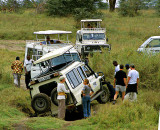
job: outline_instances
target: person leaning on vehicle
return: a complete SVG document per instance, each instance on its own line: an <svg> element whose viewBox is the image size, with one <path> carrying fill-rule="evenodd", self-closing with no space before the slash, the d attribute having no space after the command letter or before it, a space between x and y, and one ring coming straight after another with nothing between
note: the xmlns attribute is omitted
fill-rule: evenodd
<svg viewBox="0 0 160 130"><path fill-rule="evenodd" d="M135 66L132 64L131 63L130 68L132 70L129 71L128 76L126 88L127 88L126 92L127 94L125 96L125 100L136 101L137 99L137 92L138 88L139 76L139 72L135 70Z"/></svg>
<svg viewBox="0 0 160 130"><path fill-rule="evenodd" d="M33 61L31 58L30 60L30 56L27 56L27 59L25 59L24 63L25 77L26 88L29 89L29 85L31 77L31 68Z"/></svg>
<svg viewBox="0 0 160 130"><path fill-rule="evenodd" d="M13 71L14 82L15 86L20 88L20 80L23 68L23 63L21 62L19 57L17 56L15 61L12 63L11 68Z"/></svg>
<svg viewBox="0 0 160 130"><path fill-rule="evenodd" d="M65 113L66 109L65 102L65 96L66 94L64 93L69 93L69 90L66 90L64 83L65 83L65 79L62 75L59 79L60 80L60 84L59 82L57 88L58 97L57 95L58 103L58 117L59 119L63 119L64 121L65 117Z"/></svg>
<svg viewBox="0 0 160 130"><path fill-rule="evenodd" d="M121 63L120 68L121 69L117 72L116 73L114 80L114 87L116 91L115 96L114 94L114 99L113 104L115 104L117 97L119 93L120 90L122 93L122 102L124 99L126 88L126 78L127 78L126 74L123 70L124 67ZM115 84L116 82L116 86L115 88Z"/></svg>

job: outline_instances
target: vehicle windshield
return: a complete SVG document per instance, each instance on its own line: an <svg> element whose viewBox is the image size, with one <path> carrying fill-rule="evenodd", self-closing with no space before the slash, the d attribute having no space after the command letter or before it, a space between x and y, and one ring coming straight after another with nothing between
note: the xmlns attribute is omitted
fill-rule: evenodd
<svg viewBox="0 0 160 130"><path fill-rule="evenodd" d="M83 40L105 40L105 34L103 33L84 33L83 36Z"/></svg>
<svg viewBox="0 0 160 130"><path fill-rule="evenodd" d="M44 62L38 63L36 66L38 67L36 71L36 72L33 77L41 77L41 76L49 74L53 72L53 71L57 71L70 63L70 62L75 61L80 61L80 59L78 53L66 53L62 55L51 59ZM32 73L34 73L33 71Z"/></svg>
<svg viewBox="0 0 160 130"><path fill-rule="evenodd" d="M154 39L150 38L146 40L140 47L141 48L145 47L148 43L149 42Z"/></svg>
<svg viewBox="0 0 160 130"><path fill-rule="evenodd" d="M51 60L51 66L54 67L52 66L57 66L62 64L70 62L74 60L75 61L80 61L80 59L77 53L66 53L63 55L59 56L52 59Z"/></svg>

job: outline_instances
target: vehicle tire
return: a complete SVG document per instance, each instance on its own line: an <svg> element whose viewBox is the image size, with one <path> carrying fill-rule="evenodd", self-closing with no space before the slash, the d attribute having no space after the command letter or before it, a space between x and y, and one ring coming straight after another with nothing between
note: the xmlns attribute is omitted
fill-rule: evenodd
<svg viewBox="0 0 160 130"><path fill-rule="evenodd" d="M51 99L52 103L53 103L57 106L58 106L57 93L57 87L53 89L51 93ZM69 101L69 100L68 96L69 98L69 94L67 94L67 99L65 100L66 102L67 105Z"/></svg>
<svg viewBox="0 0 160 130"><path fill-rule="evenodd" d="M38 93L40 94L35 94L37 95L33 96L31 103L31 105L33 109L35 112L40 114L41 113L47 112L50 111L51 107L51 103L50 99L47 95L43 93Z"/></svg>
<svg viewBox="0 0 160 130"><path fill-rule="evenodd" d="M104 104L109 100L110 94L107 86L105 85L103 85L102 90L103 88L103 92L97 99L97 100L100 104Z"/></svg>

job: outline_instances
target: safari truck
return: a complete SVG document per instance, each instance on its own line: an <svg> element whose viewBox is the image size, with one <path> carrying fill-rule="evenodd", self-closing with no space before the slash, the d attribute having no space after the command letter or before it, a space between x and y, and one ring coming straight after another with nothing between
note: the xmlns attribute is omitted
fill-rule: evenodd
<svg viewBox="0 0 160 130"><path fill-rule="evenodd" d="M25 60L28 54L34 62L44 55L52 51L54 51L60 48L70 46L73 44L68 40L68 35L72 33L71 31L67 31L53 30L49 30L45 31L41 31L35 32L34 33L36 36L36 40L28 40L26 41L25 56ZM80 61L80 58L78 53L73 47L70 51L74 60L76 61ZM35 75L39 74L41 70L39 70L39 67L33 65L31 73L31 78L35 77ZM45 69L44 66L45 68L44 64L43 67L40 69ZM57 62L59 62L58 60Z"/></svg>
<svg viewBox="0 0 160 130"><path fill-rule="evenodd" d="M149 38L138 48L138 50L136 51L140 52L153 53L153 54L158 53L160 52L160 36L153 36Z"/></svg>
<svg viewBox="0 0 160 130"><path fill-rule="evenodd" d="M109 100L110 94L109 89L105 80L104 74L101 72L96 73L87 65L80 61L75 61L71 53L68 52L72 49L72 46L66 46L68 47L63 47L51 52L43 56L36 61L35 60L34 65L39 67L42 71L37 75L33 78L31 80L30 85L31 103L32 107L36 113L43 113L51 110L51 103L55 104L53 105L58 105L57 96L57 83L59 83L59 78L60 76L64 76L66 80L65 84L66 90L67 88L70 92L67 96L66 102L68 110L70 108L77 108L82 105L82 103L81 92L84 85L83 84L84 79L87 78L89 81L94 93L91 98L92 101L96 99L99 103L105 103ZM45 66L45 70L42 65L43 63ZM58 63L54 61L59 61Z"/></svg>
<svg viewBox="0 0 160 130"><path fill-rule="evenodd" d="M102 20L100 19L89 19L85 20L81 20L81 30L78 30L76 36L76 46L75 46L78 51L81 55L83 57L84 57L90 53L91 52L102 52L102 48L105 49L107 49L107 51L110 51L111 47L107 42L108 42L108 39L106 37L106 30L105 28L101 28L101 24Z"/></svg>

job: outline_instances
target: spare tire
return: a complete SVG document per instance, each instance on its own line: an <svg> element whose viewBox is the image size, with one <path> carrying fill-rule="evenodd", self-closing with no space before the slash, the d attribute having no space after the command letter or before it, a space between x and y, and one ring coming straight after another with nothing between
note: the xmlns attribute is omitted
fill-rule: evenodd
<svg viewBox="0 0 160 130"><path fill-rule="evenodd" d="M33 109L36 113L42 113L47 112L51 110L51 103L50 99L47 95L43 93L38 93L40 94L37 94L32 98L31 105Z"/></svg>
<svg viewBox="0 0 160 130"><path fill-rule="evenodd" d="M58 103L57 94L58 96L57 91L57 87L53 89L51 93L51 99L52 103L54 103L57 107L58 105ZM67 98L65 100L67 106L69 103L69 94L67 94Z"/></svg>
<svg viewBox="0 0 160 130"><path fill-rule="evenodd" d="M104 104L109 100L110 94L107 86L105 85L103 85L102 88L103 92L97 99L97 100L100 104Z"/></svg>
<svg viewBox="0 0 160 130"><path fill-rule="evenodd" d="M51 93L51 99L52 103L53 103L57 106L58 106L57 93L57 87L53 89Z"/></svg>

